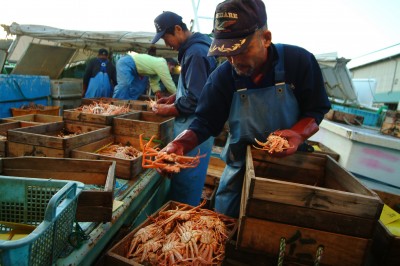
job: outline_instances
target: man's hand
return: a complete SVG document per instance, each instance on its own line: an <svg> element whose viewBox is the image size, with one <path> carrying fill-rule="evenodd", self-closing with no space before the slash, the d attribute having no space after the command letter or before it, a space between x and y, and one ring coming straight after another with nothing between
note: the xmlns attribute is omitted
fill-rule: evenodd
<svg viewBox="0 0 400 266"><path fill-rule="evenodd" d="M282 157L290 155L296 152L298 148L303 142L316 133L319 129L319 127L316 123L314 118L307 117L300 120L290 129L280 130L274 132L274 134L282 137L287 139L290 147L281 152L272 153L271 155L275 157Z"/></svg>
<svg viewBox="0 0 400 266"><path fill-rule="evenodd" d="M152 108L153 111L157 114L163 116L171 116L175 117L179 115L179 113L177 109L174 104L155 104Z"/></svg>
<svg viewBox="0 0 400 266"><path fill-rule="evenodd" d="M161 98L157 100L157 104L173 104L175 102L176 98L176 94L174 94L172 95L167 97Z"/></svg>

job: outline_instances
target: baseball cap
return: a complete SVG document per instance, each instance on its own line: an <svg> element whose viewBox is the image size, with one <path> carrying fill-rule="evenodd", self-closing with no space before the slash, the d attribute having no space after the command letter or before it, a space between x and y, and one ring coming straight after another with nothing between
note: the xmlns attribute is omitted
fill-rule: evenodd
<svg viewBox="0 0 400 266"><path fill-rule="evenodd" d="M156 34L151 43L154 44L165 34L166 29L182 23L182 17L178 15L175 13L168 11L164 11L164 12L155 18L154 23L156 30Z"/></svg>
<svg viewBox="0 0 400 266"><path fill-rule="evenodd" d="M265 6L262 0L227 0L217 5L214 16L213 33L214 38L208 53L209 56L229 56L238 54L244 50L248 45L254 32L266 25L267 18Z"/></svg>
<svg viewBox="0 0 400 266"><path fill-rule="evenodd" d="M99 49L98 54L99 55L106 55L107 56L108 55L108 51L106 49L103 48Z"/></svg>

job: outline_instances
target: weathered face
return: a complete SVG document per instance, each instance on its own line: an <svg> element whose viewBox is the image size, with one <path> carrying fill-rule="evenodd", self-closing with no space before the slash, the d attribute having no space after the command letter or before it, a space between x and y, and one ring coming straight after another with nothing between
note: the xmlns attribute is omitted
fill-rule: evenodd
<svg viewBox="0 0 400 266"><path fill-rule="evenodd" d="M174 33L174 34L169 33L165 33L162 37L162 38L167 46L172 48L172 49L177 51L179 48L181 44L181 36L183 32L182 28L179 26L175 26Z"/></svg>
<svg viewBox="0 0 400 266"><path fill-rule="evenodd" d="M257 30L254 34L249 45L244 51L237 55L231 56L227 56L228 60L234 68L238 75L243 76L248 76L250 77L258 72L267 60L268 48L271 43L271 35L270 31L266 30Z"/></svg>

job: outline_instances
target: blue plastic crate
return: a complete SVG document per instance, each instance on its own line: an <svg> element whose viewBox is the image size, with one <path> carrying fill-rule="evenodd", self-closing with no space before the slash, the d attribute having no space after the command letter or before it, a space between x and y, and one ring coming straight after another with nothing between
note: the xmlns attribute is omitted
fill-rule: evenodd
<svg viewBox="0 0 400 266"><path fill-rule="evenodd" d="M380 114L376 112L364 110L356 108L339 105L334 105L333 103L331 109L346 113L353 114L359 116L364 116L363 125L376 127L379 126L380 116Z"/></svg>
<svg viewBox="0 0 400 266"><path fill-rule="evenodd" d="M79 196L85 184L79 182L33 178L2 176L0 174L0 221L12 223L32 225L37 227L30 234L23 238L16 240L0 240L0 265L50 265L54 263L68 244L68 239L72 232L75 219L78 196ZM9 234L12 229L7 223L0 223L0 234Z"/></svg>

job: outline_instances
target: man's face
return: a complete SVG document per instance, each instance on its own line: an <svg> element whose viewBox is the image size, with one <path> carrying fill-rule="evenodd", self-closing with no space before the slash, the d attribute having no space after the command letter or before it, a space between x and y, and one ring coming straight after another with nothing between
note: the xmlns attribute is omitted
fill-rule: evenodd
<svg viewBox="0 0 400 266"><path fill-rule="evenodd" d="M231 64L235 70L238 75L251 77L254 74L261 69L262 65L266 62L267 58L267 49L271 43L270 32L267 30L259 30L254 33L250 43L244 51L237 55L226 57Z"/></svg>
<svg viewBox="0 0 400 266"><path fill-rule="evenodd" d="M172 48L173 50L177 51L179 49L180 45L179 39L176 36L169 33L167 33L163 35L162 38L167 46Z"/></svg>

